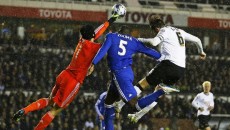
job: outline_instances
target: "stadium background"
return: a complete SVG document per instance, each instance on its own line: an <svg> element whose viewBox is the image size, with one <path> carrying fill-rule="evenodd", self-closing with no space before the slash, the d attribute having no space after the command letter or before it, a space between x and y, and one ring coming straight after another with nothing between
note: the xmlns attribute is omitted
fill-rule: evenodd
<svg viewBox="0 0 230 130"><path fill-rule="evenodd" d="M159 105L136 124L130 124L125 116L128 114L123 111L120 119L115 122L117 129L128 130L145 130L146 125L151 130L195 130L197 126L196 111L191 105L191 101L197 93L202 91L201 84L204 80L210 80L212 83L212 91L215 96L215 107L212 113L213 117L210 123L214 130L230 130L230 99L229 95L230 73L230 1L228 0L114 0L13 0L0 0L0 64L0 130L32 130L46 109L36 112L28 114L18 125L11 121L12 114L22 107L41 97L47 97L53 86L57 74L68 65L77 42L79 38L79 28L86 23L92 24L96 27L108 18L110 15L112 5L119 2L125 4L128 12L125 18L118 21L108 30L112 31L116 31L122 23L132 27L132 35L136 37L151 37L151 33L147 24L147 16L154 14L160 14L167 24L182 28L188 32L197 36L201 39L205 50L208 56L205 61L199 61L198 58L196 47L188 43L187 54L187 68L185 76L177 83L177 87L182 91L177 94L167 95L160 99ZM106 60L104 60L97 65L93 74L87 78L79 94L74 102L63 112L58 116L48 128L48 130L97 130L96 114L94 109L94 105L99 94L106 90L106 83L110 80L110 75L106 66ZM135 74L135 80L134 84L144 76L156 63L150 59L143 55L135 55L133 67ZM150 88L146 93L151 92ZM102 37L99 41L103 41Z"/></svg>

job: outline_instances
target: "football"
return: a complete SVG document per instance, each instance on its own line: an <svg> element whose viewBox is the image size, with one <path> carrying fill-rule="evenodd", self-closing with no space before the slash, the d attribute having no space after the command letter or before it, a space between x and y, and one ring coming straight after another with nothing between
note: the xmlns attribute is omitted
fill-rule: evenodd
<svg viewBox="0 0 230 130"><path fill-rule="evenodd" d="M118 3L120 4L115 4L112 8L112 15L119 15L119 18L121 18L125 16L126 14L126 7L122 4Z"/></svg>

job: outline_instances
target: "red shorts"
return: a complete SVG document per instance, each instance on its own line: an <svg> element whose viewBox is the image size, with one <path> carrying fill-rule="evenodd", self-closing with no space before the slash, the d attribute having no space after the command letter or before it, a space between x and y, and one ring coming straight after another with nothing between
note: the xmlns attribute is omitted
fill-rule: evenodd
<svg viewBox="0 0 230 130"><path fill-rule="evenodd" d="M53 100L59 107L64 108L68 106L71 103L78 92L80 88L81 84L71 75L71 72L66 71L68 70L63 70L58 76L56 79L56 83L55 86L54 86L57 91L53 98Z"/></svg>

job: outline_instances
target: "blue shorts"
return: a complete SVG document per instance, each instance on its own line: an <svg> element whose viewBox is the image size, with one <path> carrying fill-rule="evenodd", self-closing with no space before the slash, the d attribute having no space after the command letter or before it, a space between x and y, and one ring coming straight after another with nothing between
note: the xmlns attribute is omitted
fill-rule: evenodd
<svg viewBox="0 0 230 130"><path fill-rule="evenodd" d="M124 100L128 102L128 101L137 96L137 93L133 85L134 75L131 67L127 67L115 72L113 72L112 77L113 78L112 81L111 85L109 89L110 89L115 92L120 94L120 95Z"/></svg>

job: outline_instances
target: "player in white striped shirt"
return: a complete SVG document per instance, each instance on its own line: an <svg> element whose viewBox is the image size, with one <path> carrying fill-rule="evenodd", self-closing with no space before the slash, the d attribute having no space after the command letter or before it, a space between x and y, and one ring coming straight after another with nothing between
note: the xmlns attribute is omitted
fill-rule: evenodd
<svg viewBox="0 0 230 130"><path fill-rule="evenodd" d="M138 112L134 114L128 114L128 116L131 120L133 122L137 122L140 118L157 104L157 99L162 95L169 92L176 91L172 89L174 88L169 89L171 87L165 87L166 86L173 86L184 74L186 66L186 49L185 44L190 43L192 43L196 45L198 49L198 53L201 59L203 60L206 58L206 54L203 50L202 44L200 39L197 37L188 33L181 29L174 27L170 26L166 26L162 19L158 16L154 16L150 16L149 19L149 24L152 31L156 33L156 36L153 38L138 38L141 42L150 44L153 46L160 46L161 58L159 59L160 63L151 70L148 75L138 82L137 87L141 89L139 90L144 90L151 86L152 87L156 87L156 89L153 95L158 95L154 97L153 96L154 102L148 106L147 106ZM163 94L161 91L162 87L164 92ZM165 88L163 87L167 88L167 90L163 89Z"/></svg>
<svg viewBox="0 0 230 130"><path fill-rule="evenodd" d="M197 114L199 121L199 130L211 130L211 129L208 123L211 117L210 115L210 111L214 109L214 98L213 93L210 92L211 88L211 83L209 81L205 81L205 83L204 81L202 85L203 87L203 92L197 94L193 101L192 102L192 106L196 108L197 110Z"/></svg>

